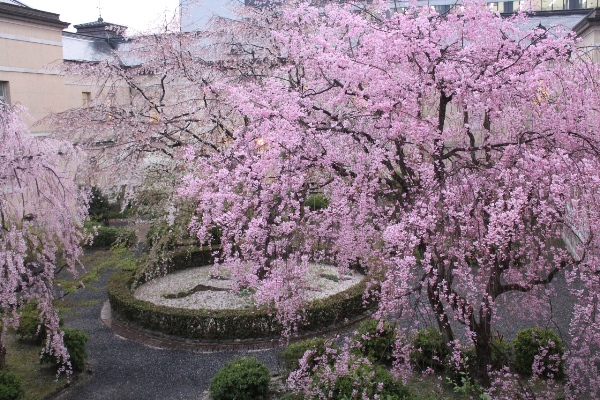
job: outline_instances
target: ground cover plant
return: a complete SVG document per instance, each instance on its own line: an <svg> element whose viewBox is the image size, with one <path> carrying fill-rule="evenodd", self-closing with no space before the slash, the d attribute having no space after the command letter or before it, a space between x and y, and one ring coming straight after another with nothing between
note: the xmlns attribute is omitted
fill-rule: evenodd
<svg viewBox="0 0 600 400"><path fill-rule="evenodd" d="M365 271L373 279L366 293L379 299L378 318L396 322L395 373L407 379L413 372L414 346L411 341L426 324L437 329L443 348L465 374L495 396L502 396L494 387L514 378L508 371L500 381L487 366L495 364L494 333L517 319L536 325L553 321L551 299L559 287L568 293L573 306L566 329L571 337L566 356L567 396L600 396L599 360L600 326L593 304L599 301L598 249L600 164L598 67L581 52L573 36L559 27L531 26L523 13L505 19L490 12L483 3L466 2L443 16L426 7L390 11L388 1L342 7L332 3L319 7L297 2L253 8L238 20L221 21L208 32L178 33L141 38L131 50L141 66L122 66L120 59L91 66L72 66L71 71L106 78L108 88L124 84L138 94L125 105L100 99L96 106L63 114L63 134L79 136L88 122L99 132L115 133L101 153L105 164L129 163L138 183L164 169L146 193L158 193L159 205L174 197L173 183L186 176L178 193L194 210L185 224L199 243L210 243L214 230L221 232L217 262L229 271L239 288L254 288L256 302L272 307L291 335L305 318L306 268L312 260ZM367 369L369 360L354 356L332 369L342 374L350 368ZM179 214L174 207L159 206L166 220L174 221ZM153 152L151 173L140 161ZM306 381L297 387L318 388Z"/></svg>

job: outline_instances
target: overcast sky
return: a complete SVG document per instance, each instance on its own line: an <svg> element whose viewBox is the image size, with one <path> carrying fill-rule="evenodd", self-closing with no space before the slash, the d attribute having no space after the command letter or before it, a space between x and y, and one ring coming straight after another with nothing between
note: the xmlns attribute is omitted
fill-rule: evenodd
<svg viewBox="0 0 600 400"><path fill-rule="evenodd" d="M100 0L102 18L107 22L129 26L128 34L133 35L139 32L143 32L157 26L160 21L165 21L165 13L172 19L178 5L179 0ZM98 12L99 0L19 0L23 3L33 8L60 14L60 20L74 24L78 24L95 21L99 16ZM72 25L68 30L73 31Z"/></svg>

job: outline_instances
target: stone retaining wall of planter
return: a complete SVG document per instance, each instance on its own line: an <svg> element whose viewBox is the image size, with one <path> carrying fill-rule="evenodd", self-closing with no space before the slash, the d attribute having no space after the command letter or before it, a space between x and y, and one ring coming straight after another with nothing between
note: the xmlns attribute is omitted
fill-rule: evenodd
<svg viewBox="0 0 600 400"><path fill-rule="evenodd" d="M280 335L282 327L273 315L267 310L192 310L167 307L136 299L131 288L134 281L134 271L123 271L116 273L111 277L107 287L111 308L121 317L143 328L170 335L193 339L212 340L227 340L267 338ZM316 331L325 329L335 324L340 324L354 320L366 311L363 301L366 284L364 279L360 283L344 291L323 299L313 301L307 309L306 323L300 330L307 331ZM197 250L193 252L188 251L174 257L174 271L207 264L211 262L210 251L204 250Z"/></svg>

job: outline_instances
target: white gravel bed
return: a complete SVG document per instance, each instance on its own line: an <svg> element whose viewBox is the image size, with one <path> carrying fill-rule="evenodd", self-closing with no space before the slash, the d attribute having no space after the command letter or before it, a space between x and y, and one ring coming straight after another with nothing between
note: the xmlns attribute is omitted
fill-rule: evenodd
<svg viewBox="0 0 600 400"><path fill-rule="evenodd" d="M150 281L138 287L133 294L135 298L168 307L188 309L236 309L253 308L254 304L249 294L238 294L231 291L200 291L181 298L165 298L164 296L188 291L200 284L213 287L229 289L231 281L209 278L213 265L209 265L176 272ZM346 274L340 276L336 267L330 265L310 263L306 282L310 284L310 288L306 294L308 299L314 299L325 298L349 288L359 283L364 276L354 271L350 271Z"/></svg>

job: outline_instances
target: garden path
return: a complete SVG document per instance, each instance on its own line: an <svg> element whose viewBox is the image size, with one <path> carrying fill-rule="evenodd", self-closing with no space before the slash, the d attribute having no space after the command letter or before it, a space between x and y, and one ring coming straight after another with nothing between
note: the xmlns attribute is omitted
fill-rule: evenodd
<svg viewBox="0 0 600 400"><path fill-rule="evenodd" d="M82 329L89 335L88 350L89 355L88 360L91 375L81 383L74 385L55 397L58 400L178 400L202 398L203 392L208 388L210 380L221 366L237 356L254 356L267 364L272 371L277 370L276 349L252 350L233 350L214 352L180 349L162 349L143 344L118 336L100 320L102 306L107 299L106 284L112 270L102 270L98 282L68 296L68 301L86 304L65 317L65 326Z"/></svg>

